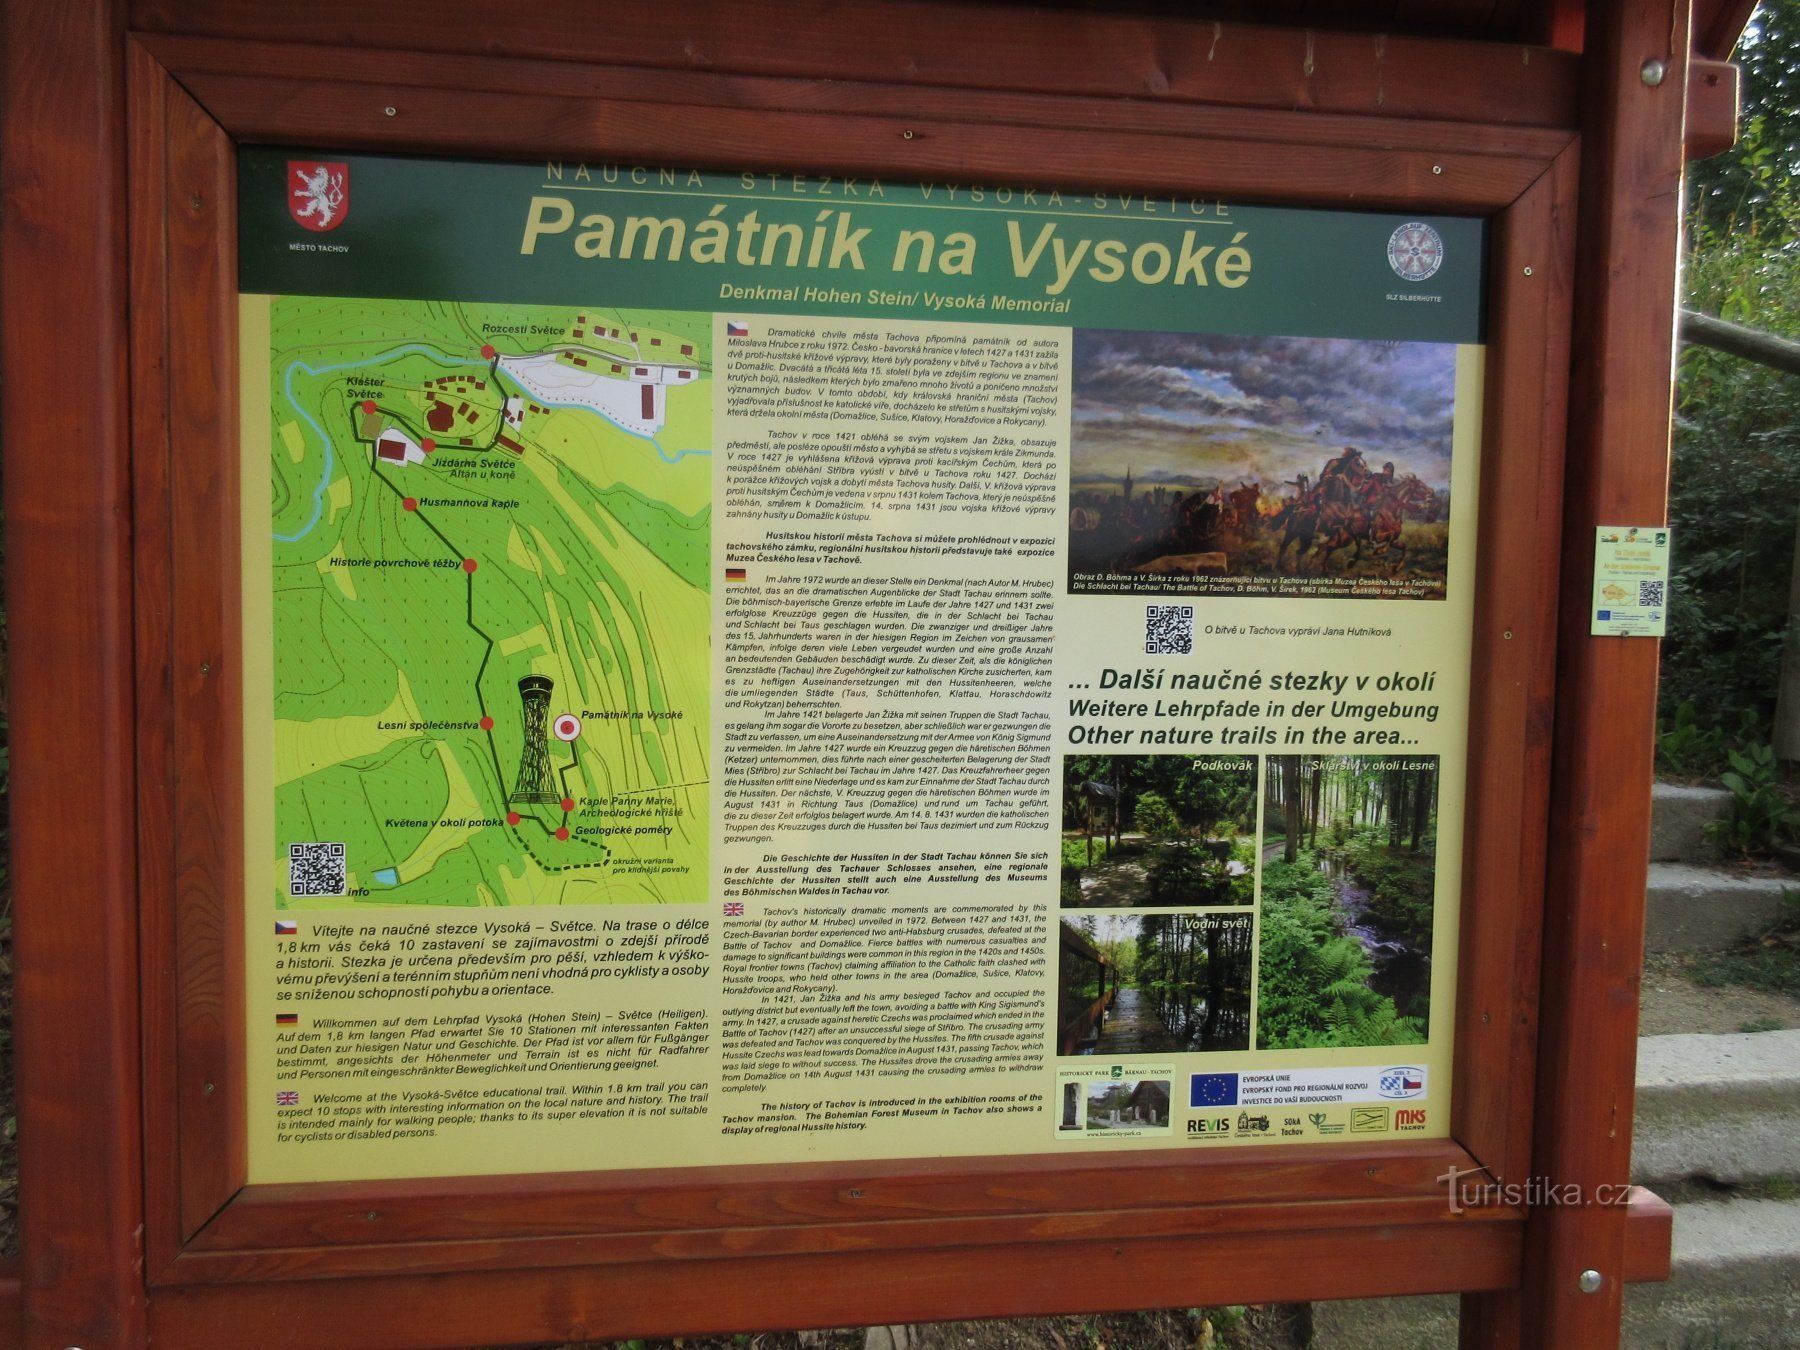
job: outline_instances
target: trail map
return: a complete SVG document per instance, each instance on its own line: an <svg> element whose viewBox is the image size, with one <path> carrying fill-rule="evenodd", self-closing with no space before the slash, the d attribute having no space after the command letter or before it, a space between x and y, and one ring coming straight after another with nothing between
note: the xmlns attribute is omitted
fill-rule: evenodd
<svg viewBox="0 0 1800 1350"><path fill-rule="evenodd" d="M705 897L708 829L712 331L710 316L587 308L280 297L269 302L277 899L280 907L345 909L358 903L482 906L696 903Z"/></svg>

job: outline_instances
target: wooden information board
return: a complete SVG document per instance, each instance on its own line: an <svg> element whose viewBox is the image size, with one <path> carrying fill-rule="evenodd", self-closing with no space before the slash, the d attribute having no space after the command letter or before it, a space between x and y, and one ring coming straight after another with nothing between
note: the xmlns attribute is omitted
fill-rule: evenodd
<svg viewBox="0 0 1800 1350"><path fill-rule="evenodd" d="M8 112L44 100L9 143L7 485L15 631L44 645L16 676L26 1345L453 1345L1417 1292L1465 1293L1465 1344L1589 1345L1616 1332L1621 1283L1667 1270L1667 1207L1625 1189L1639 916L1629 911L1648 807L1601 782L1647 783L1655 643L1588 637L1582 554L1596 520L1661 518L1660 471L1632 451L1666 442L1667 372L1638 330L1669 312L1669 278L1618 285L1612 255L1672 256L1681 117L1686 18L1594 11L1579 58L1544 20L1533 47L906 3L808 12L803 42L773 9L705 4L679 20L553 5L516 30L474 8L17 5L9 36L90 72L59 93L15 79ZM101 766L85 786L108 841L68 840L44 715L67 699L92 712ZM28 569L81 578L79 613L17 584ZM1531 1178L1581 1186L1582 1205L1535 1205ZM1638 45L1653 41L1672 88L1640 80ZM62 1128L67 1156L28 1151Z"/></svg>

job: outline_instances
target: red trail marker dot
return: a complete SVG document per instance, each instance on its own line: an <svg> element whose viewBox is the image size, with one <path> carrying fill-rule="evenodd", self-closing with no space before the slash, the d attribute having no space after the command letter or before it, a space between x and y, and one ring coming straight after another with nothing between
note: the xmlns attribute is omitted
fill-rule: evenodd
<svg viewBox="0 0 1800 1350"><path fill-rule="evenodd" d="M561 809L565 812L572 811L575 805L574 800L570 797L565 797L560 801Z"/></svg>
<svg viewBox="0 0 1800 1350"><path fill-rule="evenodd" d="M421 444L422 451L428 455L434 452L437 447L435 439L427 437L422 439Z"/></svg>
<svg viewBox="0 0 1800 1350"><path fill-rule="evenodd" d="M555 837L560 841L566 841L570 836L570 830L565 826L556 828Z"/></svg>
<svg viewBox="0 0 1800 1350"><path fill-rule="evenodd" d="M509 826L516 826L521 822L522 818L521 814L516 811L509 811L506 815L505 819Z"/></svg>
<svg viewBox="0 0 1800 1350"><path fill-rule="evenodd" d="M465 559L462 564L462 569L467 573L473 573L477 570L478 564L475 559Z"/></svg>
<svg viewBox="0 0 1800 1350"><path fill-rule="evenodd" d="M411 512L418 510L418 502L416 498L410 496L403 499L403 510Z"/></svg>
<svg viewBox="0 0 1800 1350"><path fill-rule="evenodd" d="M483 731L491 731L495 725L494 720L491 716L484 716L480 718L479 725Z"/></svg>
<svg viewBox="0 0 1800 1350"><path fill-rule="evenodd" d="M369 414L375 413L377 409L376 403L372 400L364 400L361 406L364 413Z"/></svg>
<svg viewBox="0 0 1800 1350"><path fill-rule="evenodd" d="M481 349L481 356L485 359L490 360L494 359L497 353L495 348L490 344L484 344Z"/></svg>

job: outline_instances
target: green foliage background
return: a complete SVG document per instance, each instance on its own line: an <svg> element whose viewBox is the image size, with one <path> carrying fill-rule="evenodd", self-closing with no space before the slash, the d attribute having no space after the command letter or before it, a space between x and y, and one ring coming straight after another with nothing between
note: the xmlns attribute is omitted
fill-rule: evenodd
<svg viewBox="0 0 1800 1350"><path fill-rule="evenodd" d="M1662 660L1662 711L1665 734L1681 725L1678 710L1687 705L1683 746L1689 751L1709 745L1697 732L1720 729L1712 754L1690 755L1691 764L1663 763L1670 773L1718 773L1730 742L1768 740L1783 646L1788 637L1788 596L1800 495L1800 378L1692 344L1682 347L1679 363L1670 506L1675 552L1669 624ZM1745 118L1738 146L1688 170L1689 244L1684 280L1687 307L1789 338L1800 337L1800 25L1800 0L1775 0L1760 7L1735 56L1745 70Z"/></svg>
<svg viewBox="0 0 1800 1350"><path fill-rule="evenodd" d="M1079 793L1082 783L1094 781L1116 788L1120 794L1119 821L1128 830L1154 824L1172 834L1188 830L1213 831L1229 837L1253 832L1256 816L1254 769L1224 770L1216 767L1217 759L1184 755L1070 755L1064 757L1065 828L1081 828L1086 818ZM1149 814L1145 816L1145 799L1150 797ZM1096 811L1095 829L1102 824Z"/></svg>

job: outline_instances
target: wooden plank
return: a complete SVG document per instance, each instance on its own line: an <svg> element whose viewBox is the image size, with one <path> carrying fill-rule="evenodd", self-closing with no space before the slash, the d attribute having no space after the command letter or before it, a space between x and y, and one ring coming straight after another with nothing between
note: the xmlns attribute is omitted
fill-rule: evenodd
<svg viewBox="0 0 1800 1350"><path fill-rule="evenodd" d="M24 1343L103 1348L142 1342L145 1301L138 1271L143 1223L136 911L128 371L127 358L122 5L16 0L0 16L0 125L3 129L0 319L7 376L3 420L9 616L15 661L11 669L14 949Z"/></svg>
<svg viewBox="0 0 1800 1350"><path fill-rule="evenodd" d="M1458 42L1073 12L1022 12L1003 5L962 5L943 0L870 0L847 12L823 0L783 6L780 22L770 22L766 9L725 0L691 0L679 13L629 7L610 10L602 23L582 0L548 0L533 7L531 23L498 26L479 8L451 9L422 0L370 5L343 0L259 5L250 0L137 0L130 16L135 30L292 43L320 42L377 51L418 51L779 76L970 88L1565 128L1576 122L1573 55L1511 44Z"/></svg>
<svg viewBox="0 0 1800 1350"><path fill-rule="evenodd" d="M1394 9L1394 19L1402 24L1438 25L1444 27L1472 28L1492 18L1495 8L1495 0L1397 0Z"/></svg>
<svg viewBox="0 0 1800 1350"><path fill-rule="evenodd" d="M134 44L129 44L127 73L130 138L130 246L134 564L138 709L165 711L141 717L137 728L139 893L142 966L144 1132L146 1168L146 1255L152 1269L174 1260L182 1235L179 1191L178 1070L173 883L174 831L165 807L175 788L171 679L170 472L166 253L167 111L172 85L161 68Z"/></svg>
<svg viewBox="0 0 1800 1350"><path fill-rule="evenodd" d="M246 1168L244 1125L243 818L240 513L236 459L239 437L237 381L219 375L237 368L234 150L223 132L186 94L171 88L168 110L168 336L170 444L180 446L170 465L169 534L187 546L175 548L171 573L171 700L168 706L175 757L173 888L181 1155L181 1210L184 1235L191 1235L243 1184Z"/></svg>
<svg viewBox="0 0 1800 1350"><path fill-rule="evenodd" d="M1343 205L1377 209L1433 202L1446 211L1484 212L1513 201L1541 171L1540 163L1482 155L1400 148L1318 146L1296 137L1273 156L1267 143L1111 130L968 124L911 116L771 111L416 87L402 97L383 83L321 85L305 78L199 74L185 77L184 85L238 140L398 152L429 144L434 152L509 159L529 145L541 157L758 170L857 174L878 163L884 176L1013 185L1144 189L1185 194L1202 182L1210 199L1281 202L1316 201L1326 191Z"/></svg>
<svg viewBox="0 0 1800 1350"><path fill-rule="evenodd" d="M239 1350L251 1325L260 1350L306 1350L329 1343L336 1350L389 1350L554 1339L580 1342L657 1334L679 1325L686 1335L837 1324L852 1290L858 1315L876 1323L1130 1309L1148 1307L1504 1287L1518 1280L1517 1226L1506 1222L1350 1231L1057 1242L1023 1252L993 1253L961 1248L921 1251L851 1251L782 1258L697 1261L674 1270L666 1263L595 1269L493 1272L448 1278L414 1277L197 1285L160 1292L151 1309L154 1339L189 1350Z"/></svg>
<svg viewBox="0 0 1800 1350"><path fill-rule="evenodd" d="M1686 84L1688 6L1684 0L1595 3L1587 15L1588 56L1594 74L1587 92L1575 312L1577 317L1564 554L1565 581L1551 818L1558 823L1550 842L1535 1171L1560 1186L1576 1186L1587 1196L1627 1180L1629 1170L1658 650L1654 640L1589 636L1587 617L1596 524L1651 524L1665 519L1680 206L1680 139ZM1522 1313L1523 1343L1549 1350L1615 1344L1619 1338L1626 1230L1624 1207L1589 1204L1540 1207L1531 1218ZM1649 58L1666 62L1667 78L1652 87L1639 74ZM1597 1293L1581 1293L1577 1277L1590 1268L1602 1277Z"/></svg>
<svg viewBox="0 0 1800 1350"><path fill-rule="evenodd" d="M1456 1038L1460 1064L1484 1068L1454 1077L1454 1133L1497 1181L1519 1180L1529 1167L1549 768L1553 711L1563 449L1568 397L1569 305L1573 282L1573 214L1577 168L1572 151L1559 159L1516 206L1496 217L1490 249L1490 310L1481 501L1482 567L1476 579L1472 669L1480 673L1470 724L1470 778L1466 819L1480 823L1465 845Z"/></svg>
<svg viewBox="0 0 1800 1350"><path fill-rule="evenodd" d="M855 1250L900 1253L952 1248L981 1253L981 1260L1029 1265L1044 1246L1074 1241L1089 1246L1153 1238L1237 1235L1243 1240L1273 1241L1304 1232L1352 1232L1365 1239L1385 1229L1436 1225L1447 1233L1472 1223L1522 1225L1521 1210L1451 1213L1440 1188L1438 1194L1375 1202L1342 1201L1203 1207L1184 1202L1140 1210L1082 1208L1009 1217L930 1217L872 1222L837 1220L801 1226L756 1224L664 1233L585 1233L542 1238L515 1234L498 1241L463 1240L328 1247L291 1246L281 1249L187 1252L160 1278L163 1286L417 1274L477 1273L511 1269L600 1268L645 1263L662 1265L674 1279L685 1266L709 1259L789 1259ZM865 1317L854 1291L849 1291L829 1320L838 1323ZM930 1310L915 1309L907 1321L930 1316Z"/></svg>
<svg viewBox="0 0 1800 1350"><path fill-rule="evenodd" d="M218 376L235 365L232 153L221 132L138 46L131 49L135 524L137 553L141 901L146 1005L146 1155L155 1162L147 1179L152 1267L163 1265L244 1181L241 784L237 539L240 529L233 461L237 434L235 384ZM205 542L177 549L174 539Z"/></svg>
<svg viewBox="0 0 1800 1350"><path fill-rule="evenodd" d="M1291 112L961 88L933 89L929 101L905 84L717 74L524 59L503 61L450 55L412 54L399 66L386 53L349 48L151 35L138 40L182 83L215 76L381 86L398 109L412 89L436 89L710 107L901 116L915 120L1145 132L1285 144L1302 138L1307 144L1511 156L1547 162L1570 143L1570 129L1334 114L1310 115L1299 137Z"/></svg>
<svg viewBox="0 0 1800 1350"><path fill-rule="evenodd" d="M1692 19L1693 36L1692 47L1695 55L1699 60L1722 61L1728 59L1756 7L1756 0L1696 0Z"/></svg>
<svg viewBox="0 0 1800 1350"><path fill-rule="evenodd" d="M1684 129L1684 149L1688 161L1704 159L1729 149L1736 143L1741 99L1739 69L1735 65L1695 58L1689 65L1687 85L1687 105Z"/></svg>
<svg viewBox="0 0 1800 1350"><path fill-rule="evenodd" d="M17 1256L0 1259L0 1350L15 1350L22 1342L22 1306L20 1270L22 1264Z"/></svg>
<svg viewBox="0 0 1800 1350"><path fill-rule="evenodd" d="M1628 1283L1659 1282L1668 1280L1671 1272L1674 1211L1671 1205L1644 1187L1634 1186L1631 1191L1626 1214L1626 1242L1623 1279Z"/></svg>
<svg viewBox="0 0 1800 1350"><path fill-rule="evenodd" d="M1427 1198L1442 1206L1440 1177L1451 1166L1468 1171L1477 1166L1465 1151L1447 1140L1354 1147L1322 1144L1175 1154L1145 1152L1107 1157L979 1158L648 1171L251 1187L196 1240L194 1250L225 1250L381 1242L499 1239L509 1234L667 1233L830 1222L899 1221L929 1215L939 1218L1059 1216L1080 1208L1129 1212L1180 1203L1208 1207L1245 1204L1248 1196L1268 1211L1324 1197L1344 1204Z"/></svg>

